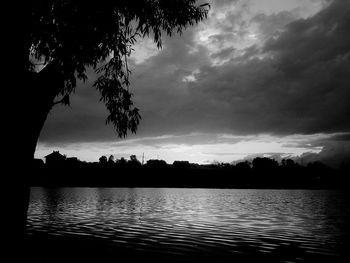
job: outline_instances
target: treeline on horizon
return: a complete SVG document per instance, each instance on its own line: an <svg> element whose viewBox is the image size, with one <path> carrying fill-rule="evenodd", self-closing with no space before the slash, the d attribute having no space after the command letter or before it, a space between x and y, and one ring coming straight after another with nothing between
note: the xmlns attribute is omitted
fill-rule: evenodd
<svg viewBox="0 0 350 263"><path fill-rule="evenodd" d="M347 185L346 174L350 174L349 165L343 165L337 170L317 161L303 166L290 159L284 159L279 163L273 159L265 157L257 157L251 161L243 161L235 164L225 163L219 163L202 165L183 161L175 161L171 165L162 160L154 159L142 164L135 155L130 156L129 160L123 158L115 160L112 154L109 158L102 156L97 163L81 161L76 158L67 158L63 155L58 154L58 158L51 160L46 159L46 164L41 160L36 159L33 166L35 170L29 177L30 184L34 186L79 186L102 187L174 187L197 188L281 188L285 189L302 188L313 189L336 188L343 188Z"/></svg>

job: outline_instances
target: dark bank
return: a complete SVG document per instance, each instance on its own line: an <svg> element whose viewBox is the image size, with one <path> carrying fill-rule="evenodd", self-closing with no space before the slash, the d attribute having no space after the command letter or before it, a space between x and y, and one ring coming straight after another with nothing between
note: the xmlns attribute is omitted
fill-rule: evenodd
<svg viewBox="0 0 350 263"><path fill-rule="evenodd" d="M45 163L39 159L34 160L33 166L34 172L29 175L31 185L36 186L88 186L95 187L99 186L112 187L178 187L201 188L250 188L303 189L331 189L346 188L348 184L347 176L350 170L350 165L344 163L337 170L317 161L302 165L291 159L284 159L279 163L273 159L265 157L258 157L250 161L239 162L235 164L225 163L202 165L185 161L174 161L171 165L160 159L149 160L145 162L138 160L135 155L131 155L129 160L123 158L115 160L112 155L108 158L104 156L100 157L99 162L84 162L75 157L67 157L56 150L45 157Z"/></svg>

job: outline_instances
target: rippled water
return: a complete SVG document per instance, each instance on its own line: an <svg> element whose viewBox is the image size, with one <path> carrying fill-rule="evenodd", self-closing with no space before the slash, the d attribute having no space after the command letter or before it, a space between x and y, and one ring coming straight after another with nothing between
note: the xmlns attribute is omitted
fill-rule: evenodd
<svg viewBox="0 0 350 263"><path fill-rule="evenodd" d="M286 256L286 262L299 262L314 255L331 256L338 256L348 240L349 204L343 193L329 190L254 190L219 189L114 188L59 188L55 189L39 188L32 188L28 224L28 233L33 235L38 232L44 232L50 235L76 236L77 235L103 239L119 246L131 247L138 250L161 251L162 253L185 256L192 253L210 254L214 253L227 256L241 253L276 254Z"/></svg>

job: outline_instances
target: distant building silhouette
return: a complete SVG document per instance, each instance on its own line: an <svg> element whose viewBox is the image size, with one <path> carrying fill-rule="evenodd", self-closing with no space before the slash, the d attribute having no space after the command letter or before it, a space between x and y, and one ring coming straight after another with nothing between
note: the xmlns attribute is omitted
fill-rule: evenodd
<svg viewBox="0 0 350 263"><path fill-rule="evenodd" d="M44 157L46 165L56 165L61 163L65 161L66 160L66 156L59 153L59 151L53 151L52 153Z"/></svg>
<svg viewBox="0 0 350 263"><path fill-rule="evenodd" d="M67 160L67 162L77 162L80 160L76 157L69 157L65 160Z"/></svg>
<svg viewBox="0 0 350 263"><path fill-rule="evenodd" d="M67 159L66 157L65 164L71 167L78 166L80 162L78 158L76 157L68 157Z"/></svg>

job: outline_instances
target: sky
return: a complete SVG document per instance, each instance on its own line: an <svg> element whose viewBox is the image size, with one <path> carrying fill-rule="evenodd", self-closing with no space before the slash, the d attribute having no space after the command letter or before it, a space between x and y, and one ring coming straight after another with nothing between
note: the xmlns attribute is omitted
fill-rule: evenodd
<svg viewBox="0 0 350 263"><path fill-rule="evenodd" d="M157 49L151 38L139 39L134 52L128 60L131 71L131 90L134 95L135 106L139 108L142 119L137 132L122 139L117 137L112 127L105 124L107 112L103 103L99 102L99 94L92 86L96 76L92 68L87 71L89 78L85 83L79 82L75 94L71 96L71 107L57 105L50 113L40 136L36 151L36 158L42 158L54 150L87 161L97 161L101 155L129 158L133 153L140 159L162 159L170 163L177 159L203 164L217 162L235 162L260 156L272 157L276 159L293 158L300 162L321 161L338 168L342 161L350 162L350 0L217 0L209 1L211 8L207 19L192 27L188 27L182 34L169 37L164 36L162 49Z"/></svg>

